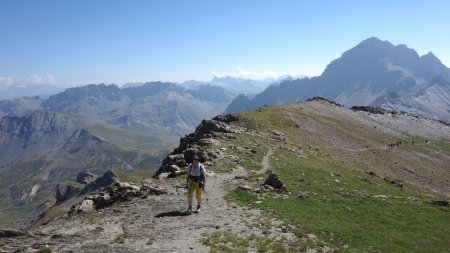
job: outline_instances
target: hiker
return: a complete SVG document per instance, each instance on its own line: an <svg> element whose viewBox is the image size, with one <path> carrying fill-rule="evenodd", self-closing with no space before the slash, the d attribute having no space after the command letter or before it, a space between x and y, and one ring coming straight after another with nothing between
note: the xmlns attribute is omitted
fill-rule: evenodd
<svg viewBox="0 0 450 253"><path fill-rule="evenodd" d="M200 212L202 199L206 181L205 172L204 166L199 162L199 157L196 155L194 155L192 162L188 167L186 186L188 190L188 204L189 206L187 212L189 215L192 211L193 197L194 190L196 192L197 206L196 213Z"/></svg>

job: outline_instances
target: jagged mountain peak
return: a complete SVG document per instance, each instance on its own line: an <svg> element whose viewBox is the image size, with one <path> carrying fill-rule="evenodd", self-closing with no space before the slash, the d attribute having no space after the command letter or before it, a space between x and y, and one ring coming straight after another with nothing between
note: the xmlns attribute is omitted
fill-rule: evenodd
<svg viewBox="0 0 450 253"><path fill-rule="evenodd" d="M249 100L236 98L229 106L225 112L235 112L259 107L265 104L278 105L286 104L312 97L319 96L336 101L346 106L363 105L369 105L375 103L379 106L385 106L390 109L398 105L384 105L378 103L388 98L392 103L392 99L403 99L401 109L417 113L422 111L423 115L430 116L444 120L448 120L448 114L450 108L446 107L448 103L447 99L450 95L446 93L439 95L436 90L430 90L428 97L436 99L434 108L445 107L437 111L433 108L424 112L423 108L427 107L424 100L418 104L414 102L421 91L433 85L431 80L439 75L446 80L450 80L450 69L443 65L435 55L430 53L420 57L416 51L403 44L395 46L388 41L384 41L372 36L345 52L341 56L328 64L322 75L314 78L280 82L279 85L270 87Z"/></svg>

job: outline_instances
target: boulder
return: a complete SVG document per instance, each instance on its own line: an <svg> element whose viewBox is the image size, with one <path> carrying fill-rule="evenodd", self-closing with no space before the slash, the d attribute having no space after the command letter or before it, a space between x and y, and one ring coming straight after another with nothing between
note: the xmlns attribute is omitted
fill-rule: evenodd
<svg viewBox="0 0 450 253"><path fill-rule="evenodd" d="M206 151L202 151L196 148L189 148L185 150L184 154L184 158L186 163L190 163L192 162L192 158L196 155L200 158L200 162L204 162L209 159L208 155L207 155Z"/></svg>
<svg viewBox="0 0 450 253"><path fill-rule="evenodd" d="M182 154L173 154L168 156L169 160L174 161L181 160L179 159L184 159L184 155Z"/></svg>
<svg viewBox="0 0 450 253"><path fill-rule="evenodd" d="M159 174L154 176L154 178L162 180L161 179L169 178L168 177L170 173L168 172L163 172L165 173L161 173Z"/></svg>
<svg viewBox="0 0 450 253"><path fill-rule="evenodd" d="M272 173L271 172L266 180L265 179L264 185L269 186L275 189L276 190L285 190L286 188L283 183L276 174Z"/></svg>
<svg viewBox="0 0 450 253"><path fill-rule="evenodd" d="M300 198L309 198L309 193L307 192L299 191L298 196Z"/></svg>
<svg viewBox="0 0 450 253"><path fill-rule="evenodd" d="M173 172L180 171L180 167L184 167L183 168L187 167L188 163L186 162L183 154L178 154L180 155L171 155L166 158L158 169L154 176L153 177L158 179L165 178L170 174Z"/></svg>
<svg viewBox="0 0 450 253"><path fill-rule="evenodd" d="M401 180L394 179L390 181L390 183L397 187L403 188L403 184Z"/></svg>
<svg viewBox="0 0 450 253"><path fill-rule="evenodd" d="M83 212L89 212L94 210L94 204L93 200L87 199L86 199L82 201L77 209L77 213L78 211Z"/></svg>
<svg viewBox="0 0 450 253"><path fill-rule="evenodd" d="M214 132L230 133L232 132L229 126L226 124L222 122L214 120L203 120L200 125L196 128L195 132L195 136L199 138L201 138L203 135L208 134Z"/></svg>
<svg viewBox="0 0 450 253"><path fill-rule="evenodd" d="M392 179L385 177L387 178L384 178L385 181L397 187L402 188L403 188L403 184L401 180L396 179Z"/></svg>
<svg viewBox="0 0 450 253"><path fill-rule="evenodd" d="M277 136L284 136L284 133L281 131L276 130L272 130L271 133Z"/></svg>
<svg viewBox="0 0 450 253"><path fill-rule="evenodd" d="M224 115L219 115L214 117L213 120L218 121L225 123L231 123L229 122L239 121L239 119L238 115L228 114Z"/></svg>
<svg viewBox="0 0 450 253"><path fill-rule="evenodd" d="M177 166L178 165L172 164L168 166L168 171L166 172L171 172L169 173L182 170Z"/></svg>
<svg viewBox="0 0 450 253"><path fill-rule="evenodd" d="M375 195L372 197L384 200L387 200L389 198L385 195Z"/></svg>
<svg viewBox="0 0 450 253"><path fill-rule="evenodd" d="M186 174L186 170L182 170L181 168L174 164L173 164L169 166L168 174L167 175L168 178L174 178L181 175L185 175Z"/></svg>
<svg viewBox="0 0 450 253"><path fill-rule="evenodd" d="M449 206L449 201L443 200L436 200L432 201L432 203L433 204L441 206Z"/></svg>
<svg viewBox="0 0 450 253"><path fill-rule="evenodd" d="M247 191L252 192L256 190L251 186L247 185L243 184L245 185L240 185L238 186L238 190Z"/></svg>

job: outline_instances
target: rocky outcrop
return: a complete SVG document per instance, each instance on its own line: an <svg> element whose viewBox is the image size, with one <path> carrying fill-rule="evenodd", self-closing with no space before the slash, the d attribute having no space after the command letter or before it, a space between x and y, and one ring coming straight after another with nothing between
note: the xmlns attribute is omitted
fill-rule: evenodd
<svg viewBox="0 0 450 253"><path fill-rule="evenodd" d="M112 171L108 171L101 176L100 176L87 172L79 172L77 176L77 183L69 181L57 184L56 189L56 205L60 205L65 202L75 198L84 196L98 189L111 186L114 183L119 181L117 177Z"/></svg>
<svg viewBox="0 0 450 253"><path fill-rule="evenodd" d="M76 185L72 183L58 183L56 187L56 204L59 204L63 202L80 194L81 190L83 189L81 185Z"/></svg>
<svg viewBox="0 0 450 253"><path fill-rule="evenodd" d="M14 237L23 236L30 235L28 234L30 233L17 230L0 229L0 238L9 238Z"/></svg>
<svg viewBox="0 0 450 253"><path fill-rule="evenodd" d="M344 106L332 100L327 99L319 96L315 96L315 97L307 99L306 101L310 102L311 101L323 101L333 105L335 105L339 107L344 107Z"/></svg>
<svg viewBox="0 0 450 253"><path fill-rule="evenodd" d="M167 191L163 189L144 184L139 186L133 184L118 182L114 182L112 186L104 188L102 188L90 193L84 200L70 208L69 214L73 214L79 212L87 212L91 211L95 209L101 209L112 205L117 202L129 201L133 198L140 197L145 197L149 195L159 195L167 193Z"/></svg>
<svg viewBox="0 0 450 253"><path fill-rule="evenodd" d="M388 110L383 108L371 106L352 106L350 109L354 111L360 111L367 112L373 114L379 114L384 115L388 114L395 115L407 115L418 119L420 117L419 115L407 112L394 110Z"/></svg>
<svg viewBox="0 0 450 253"><path fill-rule="evenodd" d="M223 115L218 115L213 118L213 120L218 121L225 123L229 123L232 122L237 121L239 120L239 116L234 114L227 114Z"/></svg>
<svg viewBox="0 0 450 253"><path fill-rule="evenodd" d="M98 178L94 181L85 186L85 188L81 191L80 195L83 195L96 190L100 188L107 187L114 183L118 181L118 179L116 175L111 171L107 171L107 172L102 175L102 176Z"/></svg>
<svg viewBox="0 0 450 253"><path fill-rule="evenodd" d="M96 179L100 176L89 172L79 172L77 175L77 177L76 182L82 184L86 185L96 180Z"/></svg>
<svg viewBox="0 0 450 253"><path fill-rule="evenodd" d="M379 114L384 115L388 113L392 113L394 114L399 112L394 111L390 111L382 108L370 106L352 106L350 109L354 111L361 111L368 112L374 114Z"/></svg>
<svg viewBox="0 0 450 253"><path fill-rule="evenodd" d="M220 115L211 120L203 120L200 125L196 128L195 132L185 136L180 139L180 145L169 155L163 160L162 164L154 175L155 178L174 177L185 173L187 165L192 161L192 157L195 155L199 156L201 162L212 159L208 154L208 148L214 141L212 137L234 138L233 134L245 131L245 129L240 128L240 127L228 124L229 122L238 121L240 117L233 115Z"/></svg>

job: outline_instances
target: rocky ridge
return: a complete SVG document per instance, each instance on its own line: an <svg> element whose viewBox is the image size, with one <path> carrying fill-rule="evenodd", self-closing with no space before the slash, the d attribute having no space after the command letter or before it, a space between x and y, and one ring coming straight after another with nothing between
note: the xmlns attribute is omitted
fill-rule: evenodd
<svg viewBox="0 0 450 253"><path fill-rule="evenodd" d="M226 123L228 123L239 120L238 116L232 115L220 115L215 117L211 120L203 120L199 126L195 130L195 132L185 136L180 139L180 143L178 147L162 161L162 164L154 175L158 178L165 177L174 177L180 174L184 174L187 172L180 168L186 168L188 164L192 161L192 157L196 155L200 157L201 161L214 160L214 155L210 152L208 150L210 144L214 143L214 138L235 138L233 133L241 133L246 130Z"/></svg>

